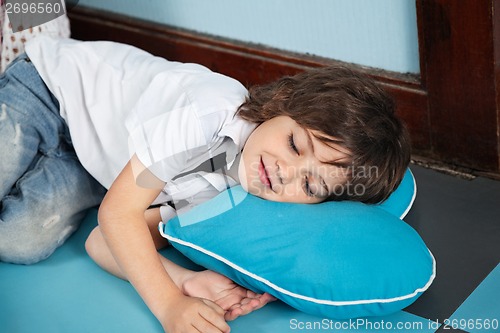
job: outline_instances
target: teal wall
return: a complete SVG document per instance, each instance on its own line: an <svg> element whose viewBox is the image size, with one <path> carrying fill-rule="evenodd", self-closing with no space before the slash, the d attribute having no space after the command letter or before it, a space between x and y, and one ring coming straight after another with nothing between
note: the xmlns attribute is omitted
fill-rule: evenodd
<svg viewBox="0 0 500 333"><path fill-rule="evenodd" d="M225 0L80 0L79 5L111 11L195 31L268 46L290 51L310 54L392 71L419 73L418 43L415 0Z"/></svg>

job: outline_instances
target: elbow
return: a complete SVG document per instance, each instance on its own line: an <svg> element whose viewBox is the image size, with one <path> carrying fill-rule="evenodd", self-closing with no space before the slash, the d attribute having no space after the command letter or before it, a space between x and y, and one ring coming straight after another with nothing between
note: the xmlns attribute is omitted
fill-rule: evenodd
<svg viewBox="0 0 500 333"><path fill-rule="evenodd" d="M104 202L100 205L100 206L98 210L97 218L99 226L101 226L106 223L109 219L110 214L110 210Z"/></svg>
<svg viewBox="0 0 500 333"><path fill-rule="evenodd" d="M111 224L113 220L117 220L124 219L119 215L124 214L125 206L120 210L118 205L114 205L108 200L103 200L98 210L97 218L99 227L104 228Z"/></svg>
<svg viewBox="0 0 500 333"><path fill-rule="evenodd" d="M100 244L103 239L102 240L102 236L100 233L99 227L95 227L91 232L86 240L85 245L85 249L88 255L95 261L96 261L96 257L99 252L99 248L101 244Z"/></svg>

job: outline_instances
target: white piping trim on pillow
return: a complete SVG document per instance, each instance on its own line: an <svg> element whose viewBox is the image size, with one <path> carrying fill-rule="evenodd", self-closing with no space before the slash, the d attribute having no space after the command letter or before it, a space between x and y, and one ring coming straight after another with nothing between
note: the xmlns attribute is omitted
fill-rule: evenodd
<svg viewBox="0 0 500 333"><path fill-rule="evenodd" d="M433 262L433 272L427 283L421 288L416 289L415 291L407 295L384 299L352 300L354 301L335 301L318 299L303 295L297 294L282 288L267 280L255 274L248 271L226 259L212 252L192 243L184 241L166 234L163 232L164 222L159 222L159 229L162 236L168 240L193 249L211 257L252 278L265 284L275 290L279 292L295 298L319 304L337 306L356 305L378 303L388 303L395 302L415 297L419 293L426 291L432 283L436 275L436 261L430 250L428 250Z"/></svg>
<svg viewBox="0 0 500 333"><path fill-rule="evenodd" d="M408 170L410 173L412 177L414 186L414 192L411 200L410 203L406 209L400 217L400 219L403 219L408 213L412 207L414 202L416 198L417 192L417 187L415 178L411 170L408 167Z"/></svg>

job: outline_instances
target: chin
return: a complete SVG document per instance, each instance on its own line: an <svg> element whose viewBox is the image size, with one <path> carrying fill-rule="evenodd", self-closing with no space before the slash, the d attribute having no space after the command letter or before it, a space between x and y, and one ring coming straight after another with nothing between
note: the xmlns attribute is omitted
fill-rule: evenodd
<svg viewBox="0 0 500 333"><path fill-rule="evenodd" d="M257 186L250 186L250 188L246 182L244 186L243 181L241 184L243 189L247 192L253 195L266 200L269 200L267 195L266 191L261 188Z"/></svg>
<svg viewBox="0 0 500 333"><path fill-rule="evenodd" d="M247 192L262 199L272 201L279 201L271 195L267 191L260 188L254 189L250 188Z"/></svg>
<svg viewBox="0 0 500 333"><path fill-rule="evenodd" d="M250 192L246 183L247 182L241 182L240 184L244 191L245 191L249 193L250 193Z"/></svg>

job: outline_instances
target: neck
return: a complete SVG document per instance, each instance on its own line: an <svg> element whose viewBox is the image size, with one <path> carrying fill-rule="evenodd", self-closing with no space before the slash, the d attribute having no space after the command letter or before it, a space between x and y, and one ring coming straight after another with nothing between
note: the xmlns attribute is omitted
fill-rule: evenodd
<svg viewBox="0 0 500 333"><path fill-rule="evenodd" d="M236 181L236 182L240 183L238 172L241 158L241 153L237 155L230 169L226 169L226 175L230 177Z"/></svg>

